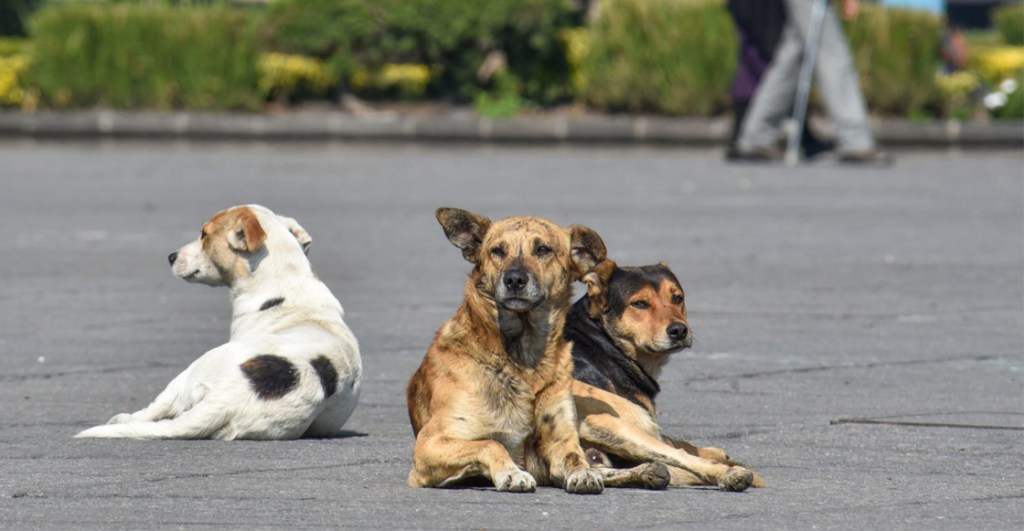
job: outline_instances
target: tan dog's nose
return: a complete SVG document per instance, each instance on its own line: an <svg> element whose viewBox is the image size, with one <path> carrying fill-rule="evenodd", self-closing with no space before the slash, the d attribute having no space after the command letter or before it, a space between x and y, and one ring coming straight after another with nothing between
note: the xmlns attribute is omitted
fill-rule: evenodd
<svg viewBox="0 0 1024 531"><path fill-rule="evenodd" d="M502 281L507 289L511 291L517 291L526 286L529 280L527 273L522 269L516 268L518 269L510 269L505 271Z"/></svg>

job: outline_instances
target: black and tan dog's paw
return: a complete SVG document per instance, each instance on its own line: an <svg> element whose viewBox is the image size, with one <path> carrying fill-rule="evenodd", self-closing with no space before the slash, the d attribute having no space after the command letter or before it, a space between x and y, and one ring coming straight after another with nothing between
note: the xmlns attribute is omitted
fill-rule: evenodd
<svg viewBox="0 0 1024 531"><path fill-rule="evenodd" d="M651 490L665 490L670 483L671 477L668 467L665 464L658 462L645 463L644 468L641 472L641 479L643 483L643 488Z"/></svg>
<svg viewBox="0 0 1024 531"><path fill-rule="evenodd" d="M740 492L744 491L752 485L754 481L754 475L751 471L741 467L731 467L728 472L719 479L718 484L719 489L723 491Z"/></svg>

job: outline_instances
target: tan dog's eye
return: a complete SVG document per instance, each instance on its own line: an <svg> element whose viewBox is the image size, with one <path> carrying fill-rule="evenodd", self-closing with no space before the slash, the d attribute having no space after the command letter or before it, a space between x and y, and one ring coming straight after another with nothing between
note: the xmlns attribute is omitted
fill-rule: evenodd
<svg viewBox="0 0 1024 531"><path fill-rule="evenodd" d="M650 308L650 305L646 301L640 300L636 300L630 304L633 308L641 310L645 310Z"/></svg>
<svg viewBox="0 0 1024 531"><path fill-rule="evenodd" d="M499 246L496 246L490 249L491 255L498 259L505 259L506 254L503 248Z"/></svg>
<svg viewBox="0 0 1024 531"><path fill-rule="evenodd" d="M547 256L553 253L552 248L546 245L541 244L536 247L534 252L535 256L542 257Z"/></svg>
<svg viewBox="0 0 1024 531"><path fill-rule="evenodd" d="M684 299L682 295L676 294L672 296L672 303L675 305L679 305L683 303Z"/></svg>

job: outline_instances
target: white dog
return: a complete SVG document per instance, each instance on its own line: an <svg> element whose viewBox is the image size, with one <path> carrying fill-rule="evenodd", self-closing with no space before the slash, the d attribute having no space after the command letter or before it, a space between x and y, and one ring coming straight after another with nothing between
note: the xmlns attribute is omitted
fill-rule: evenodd
<svg viewBox="0 0 1024 531"><path fill-rule="evenodd" d="M356 407L360 388L361 362L356 340L343 320L343 308L325 285L313 274L305 253L312 239L294 219L276 215L264 206L250 205L230 208L215 215L202 228L201 236L169 256L173 274L190 282L230 287L233 313L229 342L204 354L170 383L151 405L137 412L116 415L107 424L82 431L77 437L156 439L287 439L330 436L341 428Z"/></svg>

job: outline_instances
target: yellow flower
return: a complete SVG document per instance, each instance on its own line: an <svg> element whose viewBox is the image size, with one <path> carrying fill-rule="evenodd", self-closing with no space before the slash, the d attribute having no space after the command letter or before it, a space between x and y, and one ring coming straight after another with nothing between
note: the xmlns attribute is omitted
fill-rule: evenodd
<svg viewBox="0 0 1024 531"><path fill-rule="evenodd" d="M19 106L25 101L25 92L21 84L21 76L28 66L29 61L27 55L21 54L4 57L0 57L0 106Z"/></svg>
<svg viewBox="0 0 1024 531"><path fill-rule="evenodd" d="M295 91L300 85L316 93L325 92L335 84L336 80L329 68L318 59L301 56L278 53L269 53L263 55L260 59L259 69L260 73L259 88L264 95L288 95Z"/></svg>
<svg viewBox="0 0 1024 531"><path fill-rule="evenodd" d="M980 74L990 83L996 84L1005 79L1012 78L1018 78L1024 67L1024 47L1018 46L1003 46L979 50L976 54L977 67Z"/></svg>
<svg viewBox="0 0 1024 531"><path fill-rule="evenodd" d="M370 88L380 90L396 89L405 95L418 96L423 94L431 80L443 74L443 67L437 65L433 66L411 63L389 63L376 70L371 70L364 67L356 67L350 75L349 84L356 91Z"/></svg>

